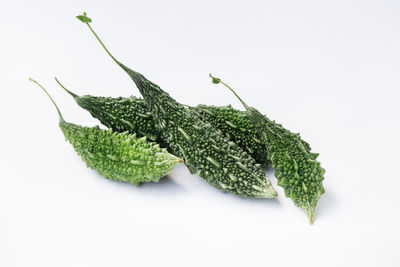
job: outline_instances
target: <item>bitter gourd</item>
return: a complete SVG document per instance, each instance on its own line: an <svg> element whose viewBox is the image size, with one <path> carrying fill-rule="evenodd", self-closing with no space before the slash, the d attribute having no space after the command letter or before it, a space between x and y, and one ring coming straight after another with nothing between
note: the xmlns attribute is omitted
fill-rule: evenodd
<svg viewBox="0 0 400 267"><path fill-rule="evenodd" d="M265 166L269 165L270 163L267 156L266 156L268 152L265 146L258 137L258 133L252 122L248 117L245 111L241 111L233 108L231 105L225 106L216 106L198 105L195 107L188 107L191 109L203 119L219 129L226 134L229 138L251 154L255 158L257 162ZM307 151L311 151L310 145L302 139L301 141ZM277 123L277 127L282 126Z"/></svg>
<svg viewBox="0 0 400 267"><path fill-rule="evenodd" d="M109 179L132 183L138 185L143 182L157 182L172 170L175 166L183 161L183 160L169 153L164 149L160 148L158 144L148 142L145 137L139 139L133 134L112 132L112 130L102 130L98 126L92 127L84 127L71 123L65 121L58 107L49 94L39 83L32 79L30 79L44 90L56 107L59 117L59 125L65 137L71 144L87 165L89 167L96 170L105 177Z"/></svg>
<svg viewBox="0 0 400 267"><path fill-rule="evenodd" d="M316 159L318 155L307 151L302 143L298 134L294 134L273 122L254 108L247 105L236 93L233 89L219 79L210 75L214 84L221 83L230 89L244 106L249 118L253 123L256 128L263 143L266 147L268 152L268 158L271 162L274 169L275 167L275 175L278 181L278 185L284 187L285 195L293 200L296 205L305 210L309 218L311 225L314 220L316 208L321 195L325 192L322 183L324 179L323 175L325 171Z"/></svg>
<svg viewBox="0 0 400 267"><path fill-rule="evenodd" d="M160 143L161 139L159 137L160 134L155 126L155 122L150 111L147 107L146 102L142 99L132 96L128 98L124 97L119 97L115 98L111 97L94 96L88 95L79 96L69 90L57 80L56 80L61 87L72 96L78 105L84 109L90 112L92 116L98 119L102 124L115 131L120 132L124 132L135 133L139 136L145 136L151 140Z"/></svg>
<svg viewBox="0 0 400 267"><path fill-rule="evenodd" d="M233 142L226 139L221 132L209 124L204 122L195 115L187 110L184 105L177 102L157 85L151 82L139 73L130 69L115 59L105 46L89 24L92 21L85 15L76 17L86 24L109 55L131 78L135 83L147 104L151 110L157 126L161 134L161 138L169 145L174 154L184 158L185 162L191 173L195 173L206 180L208 183L222 191L227 191L243 197L267 198L277 197L277 194L263 170L250 155Z"/></svg>
<svg viewBox="0 0 400 267"><path fill-rule="evenodd" d="M163 143L153 117L144 100L133 96L128 98L122 97L115 98L109 97L93 96L89 95L79 96L66 88L57 80L60 86L71 95L79 106L88 111L104 125L118 132L122 132L127 131L131 133L136 133L140 136L145 136L153 141L157 141L160 145L168 148L167 144ZM199 105L195 107L186 107L193 112L203 120L222 131L228 139L234 142L249 153L256 161L264 166L268 164L265 156L266 150L258 138L254 127L243 111L236 110L230 106L215 106Z"/></svg>
<svg viewBox="0 0 400 267"><path fill-rule="evenodd" d="M196 114L203 120L210 123L210 124L219 129L225 134L228 139L234 142L249 153L257 162L264 166L268 166L268 161L265 155L266 151L265 146L263 146L256 133L254 127L243 111L236 110L230 106L216 106L198 105L195 107L189 107L190 110Z"/></svg>

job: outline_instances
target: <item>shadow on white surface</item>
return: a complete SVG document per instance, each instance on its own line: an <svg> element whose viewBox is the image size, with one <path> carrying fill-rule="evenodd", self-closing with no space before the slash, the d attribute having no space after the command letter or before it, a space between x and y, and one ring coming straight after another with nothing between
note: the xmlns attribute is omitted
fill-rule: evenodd
<svg viewBox="0 0 400 267"><path fill-rule="evenodd" d="M175 195L182 192L186 191L185 187L173 180L169 174L161 178L159 182L151 182L143 183L137 186L128 182L125 182L108 179L100 174L95 170L91 170L92 178L96 180L96 184L100 180L108 186L109 186L110 190L120 190L126 192L127 190L134 191L131 193L140 194L151 194L153 193L157 195Z"/></svg>
<svg viewBox="0 0 400 267"><path fill-rule="evenodd" d="M160 179L161 180L157 183L153 182L149 183L144 183L142 184L137 188L142 189L148 191L157 191L157 193L159 193L164 194L158 191L164 191L164 193L168 194L172 194L181 193L185 191L185 187L180 184L174 180L170 174Z"/></svg>
<svg viewBox="0 0 400 267"><path fill-rule="evenodd" d="M334 194L330 191L328 191L325 187L326 192L320 198L316 213L316 218L325 218L331 217L332 214L336 212L338 205L338 200Z"/></svg>
<svg viewBox="0 0 400 267"><path fill-rule="evenodd" d="M249 205L256 206L261 205L259 206L268 207L279 208L283 205L282 204L278 196L277 198L264 199L250 198L243 198L237 197L239 200L249 204ZM235 197L234 195L233 197Z"/></svg>

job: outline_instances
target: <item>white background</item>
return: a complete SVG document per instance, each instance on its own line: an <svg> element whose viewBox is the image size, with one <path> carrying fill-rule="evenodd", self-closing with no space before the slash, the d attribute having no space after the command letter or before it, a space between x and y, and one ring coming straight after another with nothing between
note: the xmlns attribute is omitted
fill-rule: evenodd
<svg viewBox="0 0 400 267"><path fill-rule="evenodd" d="M323 266L400 266L399 245L400 205L399 178L400 1L171 1L8 1L0 0L0 119L0 266ZM139 187L107 180L86 167L59 130L57 113L49 100L28 78L33 77L46 87L59 105L67 121L89 126L99 124L56 85L52 77L56 76L75 93L111 96L139 96L139 92L124 72L107 56L86 27L73 17L86 10L94 21L92 25L118 59L158 84L180 102L192 105L199 103L242 107L226 88L212 84L207 76L210 71L231 85L246 101L310 142L327 172L324 183L326 194L322 196L314 225L310 226L304 213L285 197L282 188L276 187L280 197L275 200L259 200L243 199L217 191L197 176L192 176L182 164L158 184L145 184ZM276 183L272 170L268 176Z"/></svg>

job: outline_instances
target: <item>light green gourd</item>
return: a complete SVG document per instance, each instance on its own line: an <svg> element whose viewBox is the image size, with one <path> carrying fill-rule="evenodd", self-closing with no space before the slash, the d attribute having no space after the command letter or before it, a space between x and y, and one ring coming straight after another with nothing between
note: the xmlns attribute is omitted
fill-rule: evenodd
<svg viewBox="0 0 400 267"><path fill-rule="evenodd" d="M290 132L261 114L257 109L250 107L237 95L233 89L219 79L210 75L214 84L221 83L231 90L244 106L247 112L249 118L253 123L259 134L260 138L267 149L268 153L268 158L271 162L274 169L275 167L275 175L278 181L278 185L284 187L285 195L293 200L295 204L307 212L311 225L314 221L316 208L321 195L325 192L322 183L324 179L323 175L325 171L316 159L318 154L309 152L302 143L299 135Z"/></svg>
<svg viewBox="0 0 400 267"><path fill-rule="evenodd" d="M97 126L89 128L70 123L65 121L58 107L46 90L40 84L34 80L30 79L44 90L55 106L59 115L59 126L65 137L71 144L87 165L89 167L96 170L105 177L109 179L131 183L137 185L144 182L157 182L167 174L171 172L173 168L183 160L169 153L164 149L160 148L158 144L148 142L145 137L141 138L137 138L135 134L121 133L114 132L111 130L102 130Z"/></svg>

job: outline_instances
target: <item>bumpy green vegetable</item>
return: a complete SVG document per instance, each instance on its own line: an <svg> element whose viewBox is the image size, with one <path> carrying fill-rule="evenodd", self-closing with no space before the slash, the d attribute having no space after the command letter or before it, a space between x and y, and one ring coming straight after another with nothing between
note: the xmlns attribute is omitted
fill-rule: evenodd
<svg viewBox="0 0 400 267"><path fill-rule="evenodd" d="M60 86L71 95L79 106L90 112L92 116L100 120L101 123L111 129L118 132L123 132L127 131L130 133L135 133L139 136L145 136L154 141L160 142L159 133L155 125L155 122L147 106L146 102L142 99L132 96L128 98L122 97L115 98L109 97L93 96L89 95L79 96L67 89L57 80Z"/></svg>
<svg viewBox="0 0 400 267"><path fill-rule="evenodd" d="M65 90L74 98L78 105L87 110L104 125L116 131L121 132L127 131L131 133L136 133L140 136L145 136L155 141L168 148L166 144L163 143L153 117L144 100L133 96L128 98L120 97L116 98L108 97L91 96L89 95L79 96L65 88L58 80L59 85ZM236 110L230 106L215 106L199 105L195 107L187 107L192 112L193 112L203 120L222 131L229 140L233 141L246 151L259 163L263 165L267 165L266 152L265 146L263 146L258 138L254 127L243 111Z"/></svg>
<svg viewBox="0 0 400 267"><path fill-rule="evenodd" d="M230 106L215 106L199 105L195 107L189 107L190 110L196 114L203 120L210 123L210 124L219 129L226 135L228 139L234 141L239 146L248 152L257 162L264 166L268 165L268 161L265 155L267 152L259 139L254 127L243 111L236 110Z"/></svg>
<svg viewBox="0 0 400 267"><path fill-rule="evenodd" d="M243 197L268 198L277 196L276 192L267 178L263 170L255 161L251 156L233 142L226 139L220 131L203 121L172 98L158 86L146 79L143 75L130 69L115 59L106 48L87 21L80 18L84 22L85 22L109 55L132 79L136 84L152 112L159 130L162 138L169 146L174 154L184 158L186 164L191 172L197 174L215 187L223 191L227 191Z"/></svg>
<svg viewBox="0 0 400 267"><path fill-rule="evenodd" d="M227 135L229 139L233 141L248 152L255 158L257 162L265 166L270 164L267 156L268 152L265 146L258 137L258 133L252 122L248 117L245 111L241 111L233 108L230 105L226 106L215 106L199 105L193 108L190 108L204 120L210 123L215 127L219 129ZM301 140L306 150L311 151L310 145L306 141ZM282 126L277 123L277 127Z"/></svg>
<svg viewBox="0 0 400 267"><path fill-rule="evenodd" d="M163 143L153 117L147 106L146 102L143 99L132 96L128 98L122 97L115 98L109 97L93 96L89 95L79 96L67 89L57 80L60 86L72 96L80 107L90 112L92 116L100 120L102 124L118 132L122 132L127 131L131 133L135 133L139 136L145 136L153 141L157 141L162 146L168 148L167 144ZM187 107L192 112L193 112L203 120L222 131L229 140L233 141L250 154L256 161L264 166L268 165L268 161L266 155L266 149L259 139L257 132L254 126L248 118L246 112L234 109L230 105L226 106L217 106L199 105L195 107ZM302 140L307 151L311 150L309 144Z"/></svg>
<svg viewBox="0 0 400 267"><path fill-rule="evenodd" d="M247 105L235 92L233 89L219 79L211 76L210 76L215 84L221 83L230 89L241 102L245 108L250 119L258 131L260 138L265 145L268 151L268 157L276 171L275 175L278 181L278 185L283 187L286 195L292 199L296 205L304 209L308 216L311 224L314 222L315 212L320 197L325 191L322 185L324 170L316 159L318 154L308 152L301 141L299 135L293 134L274 123L256 109Z"/></svg>
<svg viewBox="0 0 400 267"><path fill-rule="evenodd" d="M96 170L107 178L120 181L129 182L138 185L143 182L157 182L172 170L175 166L183 161L183 160L169 153L165 149L161 149L158 144L147 142L145 137L141 138L137 138L134 134L122 133L117 133L110 130L102 130L98 126L90 128L66 122L63 118L59 109L56 104L46 90L37 82L32 79L30 80L34 82L44 90L54 104L59 114L59 125L65 137L71 144L77 152L87 164L87 166Z"/></svg>

